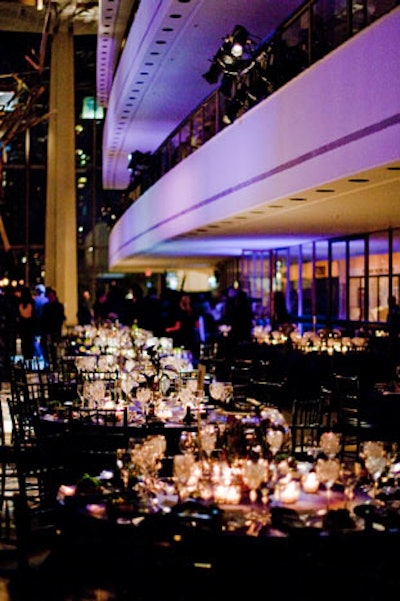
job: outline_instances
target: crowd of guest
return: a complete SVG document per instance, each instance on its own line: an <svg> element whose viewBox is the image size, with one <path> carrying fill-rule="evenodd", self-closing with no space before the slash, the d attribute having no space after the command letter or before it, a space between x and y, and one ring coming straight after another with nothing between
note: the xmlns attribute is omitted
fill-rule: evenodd
<svg viewBox="0 0 400 601"><path fill-rule="evenodd" d="M58 298L56 290L50 286L46 287L42 284L37 284L33 292L29 286L24 286L20 288L8 288L1 290L0 299L0 320L2 351L2 357L10 357L21 355L28 360L36 357L51 361L54 357L55 348L62 335L63 326L66 319L64 305Z"/></svg>
<svg viewBox="0 0 400 601"><path fill-rule="evenodd" d="M218 294L205 293L192 293L174 290L167 287L158 294L154 287L149 287L144 292L139 284L132 284L126 291L116 280L112 280L107 287L99 289L93 302L89 290L84 290L80 297L77 317L79 325L95 324L110 321L130 326L136 326L153 332L155 336L166 336L173 339L174 346L190 350L195 360L199 355L201 343L212 342L220 336L219 326L223 324L229 327L229 341L232 348L240 341L250 340L254 318L250 300L246 292L239 286L232 285Z"/></svg>

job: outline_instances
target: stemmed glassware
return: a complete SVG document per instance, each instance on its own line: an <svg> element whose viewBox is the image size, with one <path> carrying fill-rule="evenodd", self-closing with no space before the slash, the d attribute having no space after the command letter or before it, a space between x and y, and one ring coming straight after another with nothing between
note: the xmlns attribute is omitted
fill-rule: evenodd
<svg viewBox="0 0 400 601"><path fill-rule="evenodd" d="M374 499L379 486L379 480L388 465L388 458L382 441L368 441L363 444L362 450L362 454L364 458L365 466L373 481L373 485L370 494Z"/></svg>
<svg viewBox="0 0 400 601"><path fill-rule="evenodd" d="M173 477L177 491L179 501L182 501L188 495L189 491L188 485L190 481L195 463L195 458L193 454L190 453L178 454L173 457Z"/></svg>
<svg viewBox="0 0 400 601"><path fill-rule="evenodd" d="M340 452L341 446L340 436L332 431L328 431L323 433L320 438L320 447L322 452L329 458L333 459Z"/></svg>
<svg viewBox="0 0 400 601"><path fill-rule="evenodd" d="M242 477L243 482L249 489L249 497L251 504L251 510L247 517L253 519L257 516L257 512L255 510L255 505L257 500L258 490L267 475L268 463L264 458L260 457L256 459L248 459L243 466Z"/></svg>
<svg viewBox="0 0 400 601"><path fill-rule="evenodd" d="M354 499L355 495L355 488L357 484L359 476L357 469L357 464L347 465L343 463L341 466L340 480L342 481L343 485L343 491L345 499L345 503L344 505L345 509L349 509L351 512L351 503Z"/></svg>
<svg viewBox="0 0 400 601"><path fill-rule="evenodd" d="M390 451L388 453L388 461L389 475L393 480L393 486L396 490L398 486L398 481L400 473L400 463L398 443L394 442L391 445Z"/></svg>
<svg viewBox="0 0 400 601"><path fill-rule="evenodd" d="M281 448L283 443L284 436L282 431L269 428L266 434L266 441L272 454L274 457Z"/></svg>
<svg viewBox="0 0 400 601"><path fill-rule="evenodd" d="M136 391L136 397L139 403L142 416L145 420L147 405L151 398L151 390L147 387L138 387Z"/></svg>
<svg viewBox="0 0 400 601"><path fill-rule="evenodd" d="M211 455L215 448L217 443L218 431L217 427L213 424L202 424L199 429L199 442L200 450L204 452L208 460L210 459Z"/></svg>
<svg viewBox="0 0 400 601"><path fill-rule="evenodd" d="M320 482L324 484L327 493L326 497L327 505L327 510L329 510L331 493L331 489L338 478L340 474L340 468L341 468L339 460L335 458L327 458L319 457L317 460L315 470Z"/></svg>
<svg viewBox="0 0 400 601"><path fill-rule="evenodd" d="M135 381L131 374L127 373L123 373L122 375L121 373L121 389L125 396L126 401L130 400L132 390L135 385Z"/></svg>
<svg viewBox="0 0 400 601"><path fill-rule="evenodd" d="M212 399L216 401L219 401L224 404L227 404L231 398L233 394L233 385L229 382L221 382L214 380L209 385L209 393Z"/></svg>

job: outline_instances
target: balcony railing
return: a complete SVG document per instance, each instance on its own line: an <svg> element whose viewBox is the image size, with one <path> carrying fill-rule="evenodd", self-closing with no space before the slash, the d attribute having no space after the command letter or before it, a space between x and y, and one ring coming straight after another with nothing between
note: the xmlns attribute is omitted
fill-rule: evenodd
<svg viewBox="0 0 400 601"><path fill-rule="evenodd" d="M331 0L327 3L323 0L308 0L288 19L256 47L254 54L254 64L252 68L229 78L224 80L217 90L210 94L170 135L153 154L134 153L130 165L132 173L131 183L128 188L129 200L134 201L171 169L246 112L268 97L313 64L381 17L400 4L400 0Z"/></svg>

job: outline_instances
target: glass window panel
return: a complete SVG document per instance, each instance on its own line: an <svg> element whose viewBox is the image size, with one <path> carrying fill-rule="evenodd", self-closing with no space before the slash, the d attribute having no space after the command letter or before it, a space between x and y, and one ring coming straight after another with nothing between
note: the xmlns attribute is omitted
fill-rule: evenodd
<svg viewBox="0 0 400 601"><path fill-rule="evenodd" d="M331 297L330 301L331 307L331 315L332 319L347 319L347 284L346 261L346 243L343 241L339 241L331 243L331 251L332 255L331 266Z"/></svg>
<svg viewBox="0 0 400 601"><path fill-rule="evenodd" d="M395 297L398 303L400 303L400 229L394 229L393 232L392 255L392 293Z"/></svg>
<svg viewBox="0 0 400 601"><path fill-rule="evenodd" d="M192 124L193 122L191 145L194 150L199 147L203 144L204 140L203 129L203 108L201 107L193 116Z"/></svg>
<svg viewBox="0 0 400 601"><path fill-rule="evenodd" d="M373 321L385 321L387 315L389 292L389 280L388 276L389 270L389 244L388 233L387 231L371 234L369 238L369 294L368 299L369 303L368 320Z"/></svg>
<svg viewBox="0 0 400 601"><path fill-rule="evenodd" d="M300 247L295 247L289 248L289 263L290 267L289 276L289 285L290 289L289 298L289 307L288 305L289 312L294 320L300 312L299 303L299 292L301 289L299 274L300 264Z"/></svg>
<svg viewBox="0 0 400 601"><path fill-rule="evenodd" d="M26 162L25 157L25 133L20 135L16 136L7 144L7 164L12 165L25 165Z"/></svg>
<svg viewBox="0 0 400 601"><path fill-rule="evenodd" d="M192 152L191 145L191 120L183 125L180 131L180 155L182 160L188 156Z"/></svg>
<svg viewBox="0 0 400 601"><path fill-rule="evenodd" d="M365 240L363 239L349 240L349 255L350 259L349 264L349 319L362 321L366 319L365 308Z"/></svg>
<svg viewBox="0 0 400 601"><path fill-rule="evenodd" d="M311 317L314 313L313 292L313 243L302 245L302 278L303 300L302 315ZM311 328L311 321L309 325Z"/></svg>
<svg viewBox="0 0 400 601"><path fill-rule="evenodd" d="M4 225L11 247L12 246L25 244L26 212L26 168L14 169L8 169L7 166L4 170L5 183L4 192L4 201L2 213Z"/></svg>
<svg viewBox="0 0 400 601"><path fill-rule="evenodd" d="M217 114L217 98L216 94L213 94L204 105L204 141L208 140L214 136L216 132Z"/></svg>
<svg viewBox="0 0 400 601"><path fill-rule="evenodd" d="M321 55L334 49L340 44L347 39L349 34L348 29L348 23L347 0L318 0L313 7L314 13L314 20L315 34L320 41Z"/></svg>
<svg viewBox="0 0 400 601"><path fill-rule="evenodd" d="M45 238L46 203L46 171L44 167L40 169L31 170L29 184L30 191L29 198L29 245L43 245Z"/></svg>
<svg viewBox="0 0 400 601"><path fill-rule="evenodd" d="M48 129L48 122L46 121L38 124L30 130L30 163L33 165L47 165L47 145L48 137L47 139Z"/></svg>
<svg viewBox="0 0 400 601"><path fill-rule="evenodd" d="M282 67L284 70L284 80L287 81L294 77L308 66L309 62L309 19L308 12L305 12L290 24L282 33L281 39L284 52L284 63Z"/></svg>
<svg viewBox="0 0 400 601"><path fill-rule="evenodd" d="M315 283L316 305L316 312L319 321L325 322L329 314L329 266L328 247L329 249L328 241L317 241L315 245Z"/></svg>
<svg viewBox="0 0 400 601"><path fill-rule="evenodd" d="M368 21L367 18L367 11L366 0L353 0L352 5L352 31L353 35L363 29L366 25Z"/></svg>
<svg viewBox="0 0 400 601"><path fill-rule="evenodd" d="M369 21L371 22L380 17L390 10L394 8L398 4L398 0L379 0L379 3L375 0L367 0L367 13Z"/></svg>

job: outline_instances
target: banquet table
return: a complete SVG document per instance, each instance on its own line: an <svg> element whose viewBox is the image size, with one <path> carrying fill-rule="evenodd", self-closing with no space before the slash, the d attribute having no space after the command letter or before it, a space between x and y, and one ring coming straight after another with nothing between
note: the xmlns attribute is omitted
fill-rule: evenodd
<svg viewBox="0 0 400 601"><path fill-rule="evenodd" d="M333 599L342 594L345 586L348 595L360 594L364 590L368 599L379 599L394 577L396 560L393 550L399 543L399 502L393 501L393 515L389 519L387 506L385 512L360 489L347 510L342 489L335 488L327 512L325 490L314 494L301 494L299 502L286 506L272 497L267 506L257 504L258 522L256 528L246 518L250 508L247 501L232 505L188 499L180 503L174 498L163 499L163 511L140 511L137 506L120 500L113 504L108 500L87 492L79 493L74 486L64 486L59 491L62 529L76 553L76 535L82 540L87 564L93 563L96 569L113 570L123 589L156 593L167 590L183 596L182 591L192 590L194 597L215 599L216 586L232 599L239 599L244 585L249 594L257 594L262 586L270 595L295 595L300 599L320 599L322 587L328 587L323 598Z"/></svg>

